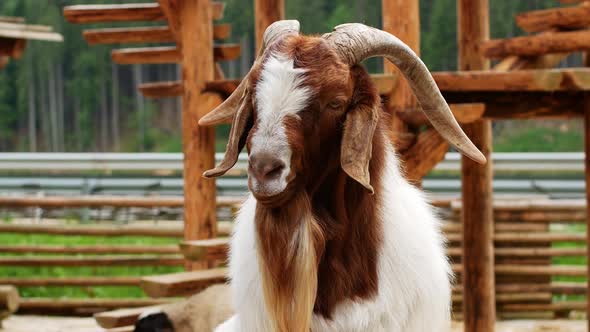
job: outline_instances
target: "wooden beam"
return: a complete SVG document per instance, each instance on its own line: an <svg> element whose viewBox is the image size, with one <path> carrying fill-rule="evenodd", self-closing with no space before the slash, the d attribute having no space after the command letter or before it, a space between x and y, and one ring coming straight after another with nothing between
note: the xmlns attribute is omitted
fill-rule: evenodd
<svg viewBox="0 0 590 332"><path fill-rule="evenodd" d="M404 42L419 55L420 53L420 21L419 0L382 0L382 10L383 30L395 35ZM396 88L392 92L388 101L387 108L392 111L392 140L397 142L396 136L403 135L409 132L409 129L402 120L396 116L396 110L414 109L418 108L417 100L413 94L410 87L405 78L400 78ZM388 61L385 61L384 70L385 74L395 74L398 78L402 76L398 68Z"/></svg>
<svg viewBox="0 0 590 332"><path fill-rule="evenodd" d="M14 286L8 285L0 285L0 328L2 328L2 320L6 318L12 314L12 313L16 312L19 307L20 302L20 298L17 290Z"/></svg>
<svg viewBox="0 0 590 332"><path fill-rule="evenodd" d="M69 23L96 23L119 22L144 21L164 21L167 19L158 3L138 3L136 4L104 5L77 5L64 7L64 16ZM212 19L219 20L223 18L224 4L220 2L212 2Z"/></svg>
<svg viewBox="0 0 590 332"><path fill-rule="evenodd" d="M456 119L460 124L468 124L477 121L483 117L485 110L485 104L479 103L474 104L450 104L451 111ZM430 122L422 110L423 109L417 109L413 110L408 110L398 111L397 115L407 124L415 128L419 128L422 126L431 124Z"/></svg>
<svg viewBox="0 0 590 332"><path fill-rule="evenodd" d="M159 43L174 42L174 38L171 31L168 27L152 26L154 27L133 27L119 28L97 29L87 30L83 31L83 35L88 44L92 45L105 44L141 43Z"/></svg>
<svg viewBox="0 0 590 332"><path fill-rule="evenodd" d="M496 316L493 240L494 227L493 222L492 178L491 155L492 144L491 139L491 124L489 120L482 120L463 126L467 134L488 160L487 165L480 165L462 156L462 198L464 207L462 211L463 235L463 258L462 265L464 272L462 276L464 291L463 313L465 324L464 331L490 332L494 331ZM479 44L489 39L489 9L488 0L459 0L457 4L458 8L458 26L459 66L460 70L488 70L490 63L480 55Z"/></svg>
<svg viewBox="0 0 590 332"><path fill-rule="evenodd" d="M185 222L184 235L184 240L195 240L211 238L215 238L217 234L217 226L215 201L216 195L216 185L214 180L204 179L201 174L215 166L215 128L198 126L198 120L222 102L218 95L202 92L207 81L214 81L214 62L212 32L212 24L202 24L207 21L211 16L209 0L185 0L178 2L178 9L177 14L181 23L181 34L183 48L182 59L183 84L184 88L182 116L182 133L184 160L184 193L185 199L184 218ZM187 269L205 268L210 265L206 263L187 263Z"/></svg>
<svg viewBox="0 0 590 332"><path fill-rule="evenodd" d="M582 31L560 32L554 32L539 34L539 35L492 40L481 43L481 51L483 55L489 58L503 58L511 55L526 56L535 56L552 53L558 53L582 51L586 50L590 44L590 30L580 30Z"/></svg>
<svg viewBox="0 0 590 332"><path fill-rule="evenodd" d="M492 71L446 72L441 72L433 73L436 82L442 92L471 91L563 91L582 90L586 91L590 90L590 69L569 69L558 69L524 70L504 72Z"/></svg>
<svg viewBox="0 0 590 332"><path fill-rule="evenodd" d="M139 86L139 89L145 97L150 98L176 97L182 95L184 90L181 81L167 81L165 82L160 82L144 83ZM219 94L224 99L234 92L241 80L226 79L222 80L217 79L212 81L207 82L203 91ZM373 74L371 76L378 90L381 95L389 95L397 85L397 76L389 74Z"/></svg>
<svg viewBox="0 0 590 332"><path fill-rule="evenodd" d="M163 47L132 48L113 50L111 54L113 61L119 64L155 64L176 63L180 63L182 59L181 53L176 46L167 46ZM214 61L227 61L236 59L240 54L240 46L237 44L224 44L220 45L216 45L213 49L214 57Z"/></svg>
<svg viewBox="0 0 590 332"><path fill-rule="evenodd" d="M225 260L228 258L229 240L228 238L219 238L213 239L187 241L180 243L180 249L185 258L193 261L202 260Z"/></svg>
<svg viewBox="0 0 590 332"><path fill-rule="evenodd" d="M152 306L148 307L143 307L126 309L122 309L106 312L98 313L93 316L99 326L105 329L111 329L119 327L123 327L127 326L134 325L139 317L141 315L145 312L149 312L157 310L162 306Z"/></svg>
<svg viewBox="0 0 590 332"><path fill-rule="evenodd" d="M85 315L103 311L124 308L142 307L158 305L169 303L171 299L149 299L127 298L76 299L72 298L59 299L51 298L24 298L20 300L19 313L30 314L35 313L45 315L51 314L72 315L83 313Z"/></svg>
<svg viewBox="0 0 590 332"><path fill-rule="evenodd" d="M0 37L0 56L5 56L10 57L15 59L19 59L22 55L24 51L26 44L26 39L16 39Z"/></svg>
<svg viewBox="0 0 590 332"><path fill-rule="evenodd" d="M0 245L0 253L25 254L50 254L73 255L89 254L96 255L116 255L123 254L127 255L138 254L175 254L179 253L179 249L175 246L171 245L152 246L144 245L106 245L84 246L67 246L57 245L53 246L33 245Z"/></svg>
<svg viewBox="0 0 590 332"><path fill-rule="evenodd" d="M154 298L167 297L185 296L194 294L214 284L223 283L227 281L227 271L224 267L219 269L212 269L163 275L146 277L142 278L141 287L149 296Z"/></svg>
<svg viewBox="0 0 590 332"><path fill-rule="evenodd" d="M285 4L284 0L254 0L255 26L255 32L256 50L261 49L263 35L267 27L271 24L276 21L283 20L285 17Z"/></svg>
<svg viewBox="0 0 590 332"><path fill-rule="evenodd" d="M578 6L576 7L572 7L554 8L523 13L516 16L517 25L525 31L530 32L539 32L554 29L564 29L571 30L584 28L590 26L590 6Z"/></svg>
<svg viewBox="0 0 590 332"><path fill-rule="evenodd" d="M181 266L184 262L182 257L178 255L168 256L116 256L76 257L69 256L57 257L52 256L44 257L8 257L4 256L0 257L0 266L24 267L25 266L66 266L70 267L89 266Z"/></svg>
<svg viewBox="0 0 590 332"><path fill-rule="evenodd" d="M141 279L140 277L114 277L110 276L108 277L64 277L56 278L52 277L32 278L8 277L0 278L0 282L18 287L60 287L64 286L77 287L104 286L139 286Z"/></svg>
<svg viewBox="0 0 590 332"><path fill-rule="evenodd" d="M435 129L431 128L419 134L416 143L411 147L402 153L401 157L406 179L414 183L420 183L423 177L427 175L439 162L443 160L449 148L449 145L445 139L441 137Z"/></svg>

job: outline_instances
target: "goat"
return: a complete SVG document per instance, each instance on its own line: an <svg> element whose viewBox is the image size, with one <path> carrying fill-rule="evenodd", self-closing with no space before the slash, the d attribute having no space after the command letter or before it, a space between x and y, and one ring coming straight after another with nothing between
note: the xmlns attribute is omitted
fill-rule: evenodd
<svg viewBox="0 0 590 332"><path fill-rule="evenodd" d="M135 326L134 332L208 332L213 331L215 327L231 317L233 313L231 305L231 299L229 286L225 285L214 285L199 293L185 300L161 306L159 309L146 311L139 318Z"/></svg>
<svg viewBox="0 0 590 332"><path fill-rule="evenodd" d="M229 259L232 294L235 315L217 328L217 332L254 331L301 332L316 331L385 331L418 332L446 331L450 325L451 285L452 273L446 256L438 219L422 193L403 178L399 163L388 135L389 124L377 91L368 73L358 64L369 57L383 56L395 64L405 76L425 113L438 132L463 153L477 162L484 163L486 159L459 127L427 68L409 47L389 33L360 24L345 24L322 36L301 36L298 21L279 21L270 26L265 33L262 48L252 68L233 94L223 104L199 120L199 125L213 125L233 120L225 157L218 167L204 173L205 178L224 175L235 164L239 153L246 146L248 150L248 183L251 194L239 213L231 242Z"/></svg>

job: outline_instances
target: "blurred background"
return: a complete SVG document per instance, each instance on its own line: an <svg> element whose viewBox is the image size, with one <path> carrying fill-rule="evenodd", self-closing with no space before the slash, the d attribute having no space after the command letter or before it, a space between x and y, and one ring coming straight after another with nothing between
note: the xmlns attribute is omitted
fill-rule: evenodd
<svg viewBox="0 0 590 332"><path fill-rule="evenodd" d="M112 64L110 57L111 46L90 46L82 39L82 30L93 26L67 24L62 15L63 6L81 3L94 4L123 2L108 0L1 0L0 15L25 17L28 23L50 25L65 36L65 43L48 43L30 42L22 60L11 62L6 69L0 72L0 152L181 152L180 98L145 100L135 87L142 82L176 80L180 75L178 65L141 66ZM582 151L582 123L571 121L497 121L494 125L494 152L559 152ZM304 33L324 33L341 23L353 21L381 27L381 0L287 0L286 17L300 20ZM422 58L433 71L456 70L457 64L456 25L456 0L451 0L420 0L422 37L421 46ZM253 60L254 50L253 6L251 1L227 0L224 21L231 22L233 27L231 41L242 44L242 55L238 60L222 64L229 78L240 77L248 70ZM506 38L523 34L511 17L521 12L557 6L555 0L490 0L491 20L491 38ZM228 128L222 127L217 129L218 151L222 151ZM366 64L371 72L382 72L382 60L372 60ZM572 55L562 65L580 65L581 55ZM124 3L141 2L137 0L129 0Z"/></svg>

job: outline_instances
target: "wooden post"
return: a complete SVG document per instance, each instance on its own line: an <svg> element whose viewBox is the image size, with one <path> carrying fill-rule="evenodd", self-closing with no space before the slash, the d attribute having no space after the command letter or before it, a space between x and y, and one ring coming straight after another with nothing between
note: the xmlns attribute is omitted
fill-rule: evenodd
<svg viewBox="0 0 590 332"><path fill-rule="evenodd" d="M420 53L420 27L419 0L382 0L383 30L395 35L401 40L407 44L419 55ZM417 108L417 101L412 92L408 84L399 71L396 66L387 61L384 63L384 73L396 73L400 79L398 86L391 95L389 106L393 111L393 131L396 133L402 133L408 131L408 128L402 120L394 115L399 111L412 110Z"/></svg>
<svg viewBox="0 0 590 332"><path fill-rule="evenodd" d="M203 172L214 167L215 159L215 130L211 127L199 127L197 121L214 107L218 100L212 95L200 92L205 88L206 82L214 79L213 39L213 32L211 4L210 0L176 0L174 7L180 23L180 37L182 48L182 72L184 87L182 118L184 165L184 193L185 197L184 214L184 240L191 240L211 238L216 236L216 190L215 181L202 178ZM191 269L207 267L203 263L197 264L187 264L187 268Z"/></svg>
<svg viewBox="0 0 590 332"><path fill-rule="evenodd" d="M284 0L255 0L255 24L256 46L257 51L261 46L263 35L267 27L271 24L276 21L283 20L285 16L285 11Z"/></svg>
<svg viewBox="0 0 590 332"><path fill-rule="evenodd" d="M587 210L590 205L590 96L586 95L584 99L584 135L585 143L584 141L585 151L585 172L586 194L586 200ZM590 244L590 214L587 213L586 219L587 227L587 238ZM584 63L586 67L590 66L590 52L586 52L585 54ZM588 305L586 311L587 309L587 317L590 317L590 305ZM587 297L590 298L590 287L588 287L587 292ZM587 246L588 250L587 255L590 259L590 246ZM587 319L588 325L588 331L590 331L590 319ZM588 267L588 271L590 276L590 261L589 259ZM588 279L588 286L590 286L590 279Z"/></svg>
<svg viewBox="0 0 590 332"><path fill-rule="evenodd" d="M462 158L462 189L463 207L462 211L463 233L463 280L464 294L463 311L465 323L465 332L487 332L494 331L496 313L495 302L495 278L494 274L493 221L492 175L491 152L492 148L491 125L490 120L480 120L464 126L466 132L476 146L481 150L488 160L487 165L480 165L465 157ZM488 70L491 64L481 55L478 44L489 39L489 21L488 0L458 0L458 24L459 66L461 70Z"/></svg>

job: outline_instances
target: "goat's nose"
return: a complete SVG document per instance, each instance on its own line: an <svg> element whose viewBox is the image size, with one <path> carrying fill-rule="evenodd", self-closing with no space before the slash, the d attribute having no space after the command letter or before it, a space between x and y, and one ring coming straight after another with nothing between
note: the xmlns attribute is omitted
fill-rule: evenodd
<svg viewBox="0 0 590 332"><path fill-rule="evenodd" d="M249 164L250 170L252 174L257 180L262 182L272 180L278 179L286 166L283 161L269 154L263 153L252 155L249 158Z"/></svg>

